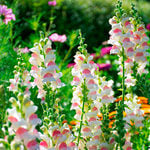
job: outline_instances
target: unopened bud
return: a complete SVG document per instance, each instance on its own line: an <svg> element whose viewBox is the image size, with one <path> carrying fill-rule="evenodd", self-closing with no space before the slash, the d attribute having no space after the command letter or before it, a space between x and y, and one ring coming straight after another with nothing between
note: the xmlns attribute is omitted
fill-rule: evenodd
<svg viewBox="0 0 150 150"><path fill-rule="evenodd" d="M19 93L17 97L20 101L22 101L24 97L25 96L21 93Z"/></svg>

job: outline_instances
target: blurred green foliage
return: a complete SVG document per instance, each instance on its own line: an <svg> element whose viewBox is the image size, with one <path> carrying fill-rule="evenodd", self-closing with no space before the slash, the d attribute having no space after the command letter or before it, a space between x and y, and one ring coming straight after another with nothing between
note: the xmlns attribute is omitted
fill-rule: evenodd
<svg viewBox="0 0 150 150"><path fill-rule="evenodd" d="M6 0L8 1L3 0L2 3L5 3L15 11L16 16L17 20L14 27L18 33L15 34L19 35L14 39L16 40L20 39L20 42L18 44L25 46L32 47L34 42L38 40L37 36L40 30L44 30L44 28L48 28L50 15L52 9L55 9L54 13L54 17L55 21L51 28L53 31L56 27L59 34L69 34L73 30L81 29L86 39L86 43L88 44L88 48L92 53L92 48L100 46L102 42L108 39L109 35L110 26L108 22L109 18L113 16L114 9L116 0L85 0L57 0L57 5L54 7L48 5L48 0ZM134 0L124 0L124 8L128 11L130 8L130 3L131 1L135 3L139 11L140 16L143 17L143 20L146 24L150 22L150 12L149 14L150 2L143 0L136 1Z"/></svg>

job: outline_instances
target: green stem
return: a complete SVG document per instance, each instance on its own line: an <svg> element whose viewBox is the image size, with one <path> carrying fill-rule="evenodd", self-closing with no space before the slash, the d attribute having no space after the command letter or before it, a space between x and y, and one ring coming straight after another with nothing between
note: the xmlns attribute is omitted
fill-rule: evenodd
<svg viewBox="0 0 150 150"><path fill-rule="evenodd" d="M26 146L24 145L23 144L24 150L27 150Z"/></svg>
<svg viewBox="0 0 150 150"><path fill-rule="evenodd" d="M109 141L111 134L109 126L109 121L110 123L109 116L109 112L108 105L104 104L103 105L103 106L101 110L102 115L103 117L102 124L101 128L103 133L104 133L104 139L106 142L110 142Z"/></svg>
<svg viewBox="0 0 150 150"><path fill-rule="evenodd" d="M123 73L122 78L122 100L120 101L119 102L116 106L116 112L117 110L116 119L116 129L118 136L116 138L117 143L116 148L117 149L123 150L124 142L125 139L124 138L126 132L124 128L125 121L123 119L123 113L125 109L124 101L125 99L125 58L124 49L122 46L122 65L123 71L122 75Z"/></svg>
<svg viewBox="0 0 150 150"><path fill-rule="evenodd" d="M118 143L116 146L116 150L118 150Z"/></svg>
<svg viewBox="0 0 150 150"><path fill-rule="evenodd" d="M83 99L82 110L81 119L79 131L78 138L77 145L78 147L79 143L81 135L81 130L83 122L84 109L84 105L86 100L86 93L85 89L86 91L85 78L84 81L84 85L83 89L84 87L83 92Z"/></svg>
<svg viewBox="0 0 150 150"><path fill-rule="evenodd" d="M61 68L63 64L66 60L70 54L72 50L72 47L70 47L68 51L60 65L59 68Z"/></svg>
<svg viewBox="0 0 150 150"><path fill-rule="evenodd" d="M13 26L11 22L10 23L10 34L9 32L10 36L10 39L12 47L13 49Z"/></svg>
<svg viewBox="0 0 150 150"><path fill-rule="evenodd" d="M123 88L122 93L122 105L124 106L125 92L125 64L124 63L125 61L124 48L122 48L123 50L123 59L122 64L123 68L123 72L122 85L122 90Z"/></svg>
<svg viewBox="0 0 150 150"><path fill-rule="evenodd" d="M53 122L55 118L54 112L55 114L54 102L55 104L55 92L57 91L52 91L53 95L52 96L52 113L54 117L53 118Z"/></svg>
<svg viewBox="0 0 150 150"><path fill-rule="evenodd" d="M122 56L123 58L122 63L123 71L122 84L122 101L120 103L120 111L122 114L121 120L123 121L123 115L124 107L125 93L125 58L124 49L122 46ZM124 135L121 136L122 139L120 139L120 143L119 144L120 150L124 150L122 148L123 145L122 142ZM123 122L122 123L123 125Z"/></svg>
<svg viewBox="0 0 150 150"><path fill-rule="evenodd" d="M54 8L51 9L50 18L50 22L47 33L49 33L51 29L52 23L53 25L54 19L53 21Z"/></svg>

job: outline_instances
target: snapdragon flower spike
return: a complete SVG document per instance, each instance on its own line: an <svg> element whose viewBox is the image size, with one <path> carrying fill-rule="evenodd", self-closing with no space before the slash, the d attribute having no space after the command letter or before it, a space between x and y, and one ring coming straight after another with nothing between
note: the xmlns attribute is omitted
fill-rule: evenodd
<svg viewBox="0 0 150 150"><path fill-rule="evenodd" d="M61 82L60 78L62 75L62 73L61 72L57 73L59 69L58 67L55 63L56 58L55 54L55 50L53 50L51 46L51 42L49 39L45 38L44 41L42 38L40 42L41 43L37 43L36 42L35 47L31 48L30 50L32 53L33 51L32 56L29 61L33 65L31 69L31 74L34 78L34 82L32 84L33 87L37 86L38 88L38 95L37 97L41 99L43 103L45 101L46 91L44 90L44 86L45 84L50 83L51 86L54 91L57 88L61 88L65 84ZM45 43L44 47L43 44L43 43Z"/></svg>
<svg viewBox="0 0 150 150"><path fill-rule="evenodd" d="M22 73L22 68L21 67L25 64L18 62L18 66L15 66L16 70L18 70L18 72L16 71L14 71L15 75L15 78L10 80L11 83L9 87L8 86L9 90L13 91L17 98L17 100L11 96L10 101L12 104L12 108L7 110L8 114L8 121L12 122L11 123L11 127L9 129L9 134L12 135L14 134L15 135L13 140L12 145L16 145L16 144L20 143L20 145L24 145L27 148L31 150L37 149L38 147L38 143L36 142L36 138L39 138L39 134L36 129L36 126L42 123L41 122L41 121L35 113L37 110L37 108L30 99L30 92L31 84L30 80L31 80L30 72L26 71L28 70L23 69L24 70ZM21 61L20 57L19 60Z"/></svg>
<svg viewBox="0 0 150 150"><path fill-rule="evenodd" d="M62 73L61 72L57 73L57 70L59 70L58 66L55 63L55 61L56 57L54 53L56 51L51 48L51 43L49 39L44 47L45 54L45 58L44 62L46 69L45 67L42 71L43 81L45 83L51 83L51 85L53 89L60 88L65 85L61 82L60 78L62 75Z"/></svg>
<svg viewBox="0 0 150 150"><path fill-rule="evenodd" d="M89 99L96 100L97 96L97 91L98 87L96 81L95 82L94 72L96 68L96 64L92 61L92 56L89 56L87 59L87 63L84 63L85 59L85 56L83 54L77 53L75 56L75 62L76 64L72 70L72 75L74 76L72 84L74 86L78 86L79 88L73 88L75 89L74 93L78 92L81 93L82 93L81 90L81 83L83 83L84 77L86 80L86 84L89 91L88 96ZM78 98L74 98L76 95L75 93L73 99L80 99L79 96L83 95L82 94L78 94ZM80 89L80 91L78 91L79 89Z"/></svg>
<svg viewBox="0 0 150 150"><path fill-rule="evenodd" d="M145 51L149 48L147 43L149 39L148 38L145 33L146 31L144 26L138 18L138 15L128 18L129 17L124 17L123 13L121 12L122 8L120 6L116 15L116 16L111 19L109 21L112 27L112 29L110 32L110 38L109 43L113 45L111 52L113 54L118 54L120 61L120 70L119 74L123 76L123 85L126 85L127 89L127 90L132 86L136 85L136 81L132 75L134 72L133 68L137 66L137 74L138 72L141 76L142 73L148 73L145 69L147 63L147 59L146 58L149 54ZM131 122L136 127L138 127L143 126L142 121L143 120L142 113L139 108L140 107L137 103L136 97L130 96L129 95L128 101L122 102L129 106L127 107L129 108L125 108L126 116L124 119L126 122L125 127L128 132L131 128ZM126 139L126 142L123 148L126 149L132 149L130 141L130 139ZM125 91L124 93L125 88L123 86L123 93L122 94L124 99L125 95ZM118 1L117 7L118 6L122 5L122 2Z"/></svg>
<svg viewBox="0 0 150 150"><path fill-rule="evenodd" d="M121 22L117 23L116 19L114 16L109 22L112 26L112 30L109 32L111 36L110 37L109 44L112 44L113 46L110 52L112 54L119 54L119 56L123 46L123 49L124 47L125 53L128 56L133 56L133 52L136 45L135 46L135 42L134 44L131 39L135 37L132 34L133 26L130 22L129 18L125 17L127 18L122 18Z"/></svg>
<svg viewBox="0 0 150 150"><path fill-rule="evenodd" d="M97 100L96 104L99 105L100 112L102 116L101 127L101 133L100 140L101 142L99 146L99 149L107 149L105 150L113 149L115 144L115 141L113 137L112 139L113 132L112 134L112 130L110 130L109 125L110 121L109 120L109 105L115 101L115 99L113 95L114 95L114 93L112 89L113 82L112 80L106 81L106 78L104 77L100 77L102 78L98 78L99 82L98 88L99 90L99 96Z"/></svg>
<svg viewBox="0 0 150 150"><path fill-rule="evenodd" d="M110 32L110 38L109 43L113 45L113 46L110 52L112 54L116 54L121 55L120 53L123 47L127 57L138 64L137 72L140 74L144 73L148 73L147 72L144 68L145 68L147 63L147 58L145 57L149 56L149 54L146 50L149 48L148 43L149 38L148 38L146 34L146 30L143 23L137 25L136 29L135 31L135 26L132 22L131 20L134 18L130 17L122 17L120 22L119 23L116 21L116 17L114 17L108 22L112 25L112 29Z"/></svg>
<svg viewBox="0 0 150 150"><path fill-rule="evenodd" d="M95 71L97 67L97 65L92 61L93 57L87 54L83 54L79 52L77 52L75 56L75 64L72 70L73 79L72 83L73 87L73 93L72 104L71 109L74 109L76 111L76 115L73 117L78 121L76 126L78 127L82 124L80 124L81 118L83 111L82 113L83 98L85 95L84 91L83 86L87 86L86 87L88 91L86 95L87 96L87 100L83 103L85 103L83 118L82 122L83 124L83 126L81 128L81 136L86 139L91 139L92 143L93 142L96 140L91 138L98 135L102 131L96 132L99 130L100 130L100 121L99 121L97 116L98 110L97 106L95 104L96 99L97 101L98 93L98 83L96 74L95 76ZM79 146L80 148L85 146L79 140L80 145ZM97 147L96 143L92 145L93 149L95 146ZM77 132L76 134L79 136Z"/></svg>
<svg viewBox="0 0 150 150"><path fill-rule="evenodd" d="M41 66L44 61L44 56L40 54L40 51L42 48L41 44L37 44L36 42L35 47L31 48L30 50L32 53L32 55L30 59L29 58L29 62L33 65L31 68L30 74L31 72L31 74L34 78L34 82L32 82L32 87L33 87L37 86L38 88L38 93L37 97L43 99L44 99L46 93L43 89L43 85L41 73L42 68Z"/></svg>

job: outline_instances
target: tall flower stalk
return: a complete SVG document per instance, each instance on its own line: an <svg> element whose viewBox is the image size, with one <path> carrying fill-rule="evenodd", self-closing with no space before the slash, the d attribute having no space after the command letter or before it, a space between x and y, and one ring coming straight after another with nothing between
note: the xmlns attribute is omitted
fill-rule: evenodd
<svg viewBox="0 0 150 150"><path fill-rule="evenodd" d="M15 96L10 98L10 100L12 108L11 108L7 110L8 114L8 128L4 127L6 128L3 129L6 134L5 137L5 143L6 141L5 146L8 141L8 145L10 145L10 149L27 149L29 150L34 149L38 149L39 147L37 140L38 139L39 139L38 131L36 130L36 126L40 124L41 124L41 120L38 117L35 112L36 112L38 108L33 103L30 99L30 92L31 84L30 80L31 78L30 74L25 68L25 63L23 63L23 60L19 51L18 54L18 65L15 66L14 75L14 79L10 79L10 86L8 87L9 91L13 92Z"/></svg>
<svg viewBox="0 0 150 150"><path fill-rule="evenodd" d="M110 32L111 37L110 38L109 43L113 45L112 49L111 49L110 53L117 54L118 54L120 63L120 70L119 74L121 75L122 79L122 100L118 103L116 108L117 112L116 117L116 126L115 128L117 132L117 135L115 135L116 142L118 143L116 147L121 149L125 148L125 143L129 143L129 147L131 147L131 145L129 141L125 141L125 133L129 131L128 130L126 124L130 124L128 120L130 117L130 121L131 121L135 120L130 116L126 116L124 119L123 112L127 112L130 110L125 106L130 104L128 103L133 103L129 106L134 105L134 103L133 99L136 99L131 89L131 87L135 85L136 81L135 76L136 78L136 74L139 74L146 73L145 67L147 63L146 61L146 57L148 54L145 50L149 48L147 43L148 39L145 33L144 25L141 23L141 19L139 18L138 17L137 11L135 9L133 5L132 6L132 13L133 17L126 17L126 16L122 8L122 2L118 1L116 12L116 16L115 16L111 19L110 20L110 24L112 25L112 29ZM136 119L136 116L140 115L138 108L134 108L134 113L127 113L127 115L133 115ZM141 126L142 117L140 117L139 124L137 125ZM128 91L128 94L126 94L126 91Z"/></svg>
<svg viewBox="0 0 150 150"><path fill-rule="evenodd" d="M117 6L116 11L116 16L114 17L110 20L110 24L112 25L112 29L110 32L111 36L109 42L110 44L114 44L113 45L111 52L112 53L117 53L120 58L121 62L122 76L122 99L116 107L117 115L116 113L115 122L115 127L117 134L115 137L116 143L117 141L116 149L120 148L122 150L125 143L125 139L124 137L126 132L124 128L125 124L125 122L123 119L123 112L125 108L124 102L125 98L125 52L124 45L128 45L126 47L128 53L128 48L129 48L133 45L127 37L127 35L130 29L129 29L128 25L127 18L123 19L124 13L122 7L122 2L119 0L116 6ZM125 24L125 28L124 26Z"/></svg>
<svg viewBox="0 0 150 150"><path fill-rule="evenodd" d="M74 138L70 131L70 130L67 124L62 124L63 119L65 114L61 114L61 108L59 104L60 99L57 97L58 89L65 85L62 83L60 79L62 75L61 71L60 73L58 67L55 62L56 58L55 51L51 46L51 42L49 39L45 38L46 39L41 39L39 43L36 43L34 48L30 49L33 53L32 52L32 57L30 58L30 62L33 66L31 72L31 73L34 78L33 86L37 86L39 91L38 97L42 99L41 103L43 110L43 124L41 127L42 132L41 137L42 141L40 143L40 149L47 149L51 148L58 149L65 149L72 148L76 147L75 143L72 142Z"/></svg>
<svg viewBox="0 0 150 150"><path fill-rule="evenodd" d="M79 143L81 135L81 131L83 123L83 117L85 112L84 111L85 102L87 101L87 91L86 93L87 90L85 80L84 78L83 87L83 91L82 89L83 96L83 100L82 111L80 124L78 137L77 144L78 147L79 145Z"/></svg>
<svg viewBox="0 0 150 150"><path fill-rule="evenodd" d="M100 128L99 129L100 122L97 116L98 110L97 106L95 104L95 100L97 99L98 93L98 86L97 84L95 72L96 68L96 64L92 61L92 57L88 54L86 49L87 45L85 43L84 45L84 40L80 32L80 38L79 36L80 41L80 45L78 48L80 52L77 52L75 56L75 63L76 63L73 69L72 70L73 79L72 83L73 87L73 93L72 104L71 109L74 109L76 111L76 115L74 117L77 121L77 130L75 130L76 140L77 146L78 144L79 149L88 149L99 146L94 142L99 142L96 138L99 133L98 131L96 135L96 128L99 132Z"/></svg>
<svg viewBox="0 0 150 150"><path fill-rule="evenodd" d="M119 136L118 137L117 141L118 143L117 148L119 145L120 149L121 150L123 150L123 148L122 148L125 143L125 138L124 140L125 132L126 132L124 128L125 124L125 121L123 119L124 115L123 117L123 113L125 109L124 100L125 102L125 56L124 49L122 46L122 69L123 67L122 74L122 101L119 102L119 106L118 104L116 111L117 109L116 122L116 129L118 125L118 127L117 131Z"/></svg>

